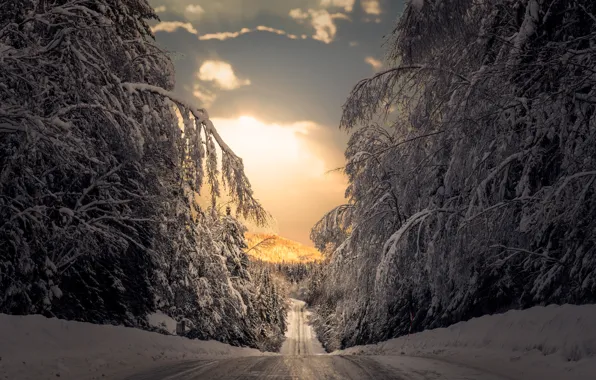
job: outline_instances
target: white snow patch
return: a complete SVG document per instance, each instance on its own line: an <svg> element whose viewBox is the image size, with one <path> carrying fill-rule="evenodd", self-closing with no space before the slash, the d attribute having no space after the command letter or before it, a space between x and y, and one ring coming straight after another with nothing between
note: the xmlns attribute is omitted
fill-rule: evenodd
<svg viewBox="0 0 596 380"><path fill-rule="evenodd" d="M155 313L148 315L147 320L150 325L154 327L161 328L167 331L172 334L176 334L176 327L177 323L174 319L160 311L155 312Z"/></svg>
<svg viewBox="0 0 596 380"><path fill-rule="evenodd" d="M49 319L39 315L19 316L0 314L0 379L62 380L113 379L121 378L169 362L200 359L204 360L231 357L265 355L257 350L230 346L219 342L193 340L181 337L164 335L132 328L108 325L96 325L88 323L61 320L54 318Z"/></svg>
<svg viewBox="0 0 596 380"><path fill-rule="evenodd" d="M63 294L60 288L56 285L52 285L50 288L55 298L61 298Z"/></svg>
<svg viewBox="0 0 596 380"><path fill-rule="evenodd" d="M455 324L449 327L431 330L394 339L374 345L353 347L333 354L393 355L424 356L487 371L510 379L529 380L558 380L562 379L585 380L596 378L596 305L551 305L546 307L534 307L523 311L515 310L502 314L486 316ZM399 358L382 358L383 362L398 367L400 362Z"/></svg>

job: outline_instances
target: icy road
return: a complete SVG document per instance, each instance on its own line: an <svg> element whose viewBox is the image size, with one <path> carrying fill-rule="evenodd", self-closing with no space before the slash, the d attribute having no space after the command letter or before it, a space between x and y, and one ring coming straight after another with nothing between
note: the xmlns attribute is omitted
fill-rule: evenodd
<svg viewBox="0 0 596 380"><path fill-rule="evenodd" d="M351 355L345 356L325 355L288 356L274 356L244 357L240 358L212 361L198 361L161 367L148 372L127 377L126 380L312 380L450 380L509 380L476 370L429 359L401 357L371 356L361 356Z"/></svg>
<svg viewBox="0 0 596 380"><path fill-rule="evenodd" d="M312 327L307 323L309 314L310 314L306 309L304 302L296 299L290 299L290 307L288 313L288 324L286 334L286 338L280 350L281 355L308 355L325 354L325 350L321 344L317 339Z"/></svg>
<svg viewBox="0 0 596 380"><path fill-rule="evenodd" d="M126 380L255 380L259 379L280 380L325 380L330 379L361 380L427 380L503 380L502 378L476 370L430 359L388 356L327 355L307 321L309 313L306 309L303 301L291 300L288 316L288 331L279 356L266 356L242 357L231 359L194 361L164 366L142 373L127 377Z"/></svg>

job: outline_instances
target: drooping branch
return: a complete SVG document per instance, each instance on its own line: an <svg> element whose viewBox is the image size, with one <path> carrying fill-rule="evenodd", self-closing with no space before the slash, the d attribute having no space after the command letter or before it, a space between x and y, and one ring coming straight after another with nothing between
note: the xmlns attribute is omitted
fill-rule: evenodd
<svg viewBox="0 0 596 380"><path fill-rule="evenodd" d="M471 81L463 75L446 68L423 65L405 65L388 69L378 73L371 77L363 79L356 84L342 108L343 110L340 128L350 129L355 127L359 123L368 122L379 109L383 105L383 101L392 99L395 87L400 80L408 81L418 74L425 72L440 73L455 77L461 80L465 85L470 85Z"/></svg>
<svg viewBox="0 0 596 380"><path fill-rule="evenodd" d="M351 212L353 209L353 205L345 204L337 207L325 214L312 228L310 234L310 238L318 249L323 250L327 243L331 242L336 245L340 244L348 237L351 224Z"/></svg>
<svg viewBox="0 0 596 380"><path fill-rule="evenodd" d="M209 144L206 151L199 149L200 154L206 154L208 169L210 185L214 197L219 195L219 185L215 176L217 171L214 153L210 149L211 141L215 141L222 153L222 168L221 177L228 189L228 194L236 204L237 212L246 218L250 218L258 224L266 224L268 215L254 195L249 180L245 174L243 162L224 141L210 119L207 111L193 106L177 95L160 87L141 83L121 83L122 87L130 93L147 92L155 94L168 99L181 108L189 111L195 119L197 126L203 129L205 136L205 144ZM200 131L193 132L200 138ZM190 141L191 145L197 141ZM199 167L203 163L197 163ZM197 177L202 179L202 175Z"/></svg>

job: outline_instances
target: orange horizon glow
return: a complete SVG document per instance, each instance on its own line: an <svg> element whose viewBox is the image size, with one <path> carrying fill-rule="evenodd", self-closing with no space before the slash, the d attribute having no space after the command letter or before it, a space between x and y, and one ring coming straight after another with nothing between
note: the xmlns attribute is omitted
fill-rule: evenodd
<svg viewBox="0 0 596 380"><path fill-rule="evenodd" d="M346 183L345 177L338 173L327 173L343 160L342 153L325 148L322 136L324 128L311 121L301 121L287 124L265 123L249 113L245 113L236 118L213 118L212 121L222 137L235 153L243 159L246 173L253 187L254 192L267 211L271 213L277 225L267 230L312 247L309 237L310 228L330 209L344 202ZM264 232L255 228L249 225L251 231Z"/></svg>

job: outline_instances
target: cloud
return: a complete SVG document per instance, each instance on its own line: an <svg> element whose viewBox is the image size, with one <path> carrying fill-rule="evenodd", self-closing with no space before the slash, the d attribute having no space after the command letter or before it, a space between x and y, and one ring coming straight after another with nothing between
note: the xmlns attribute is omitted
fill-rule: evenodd
<svg viewBox="0 0 596 380"><path fill-rule="evenodd" d="M190 33L194 34L198 34L198 32L191 23L185 23L178 21L166 21L156 24L152 29L153 33L162 32L167 32L169 33L174 32L179 29L183 29Z"/></svg>
<svg viewBox="0 0 596 380"><path fill-rule="evenodd" d="M354 6L355 0L321 0L321 6L328 8L333 7L343 8L346 12L352 12Z"/></svg>
<svg viewBox="0 0 596 380"><path fill-rule="evenodd" d="M361 0L361 6L365 13L369 14L370 15L380 15L381 13L381 9L379 0Z"/></svg>
<svg viewBox="0 0 596 380"><path fill-rule="evenodd" d="M383 68L383 63L379 60L378 60L373 57L369 56L365 58L365 62L372 66L372 67L374 71L378 71Z"/></svg>
<svg viewBox="0 0 596 380"><path fill-rule="evenodd" d="M244 28L237 32L225 32L211 33L199 36L199 40L211 40L215 39L220 40L224 40L232 38L235 38L243 34L249 33L253 30L246 28Z"/></svg>
<svg viewBox="0 0 596 380"><path fill-rule="evenodd" d="M200 5L190 4L185 8L184 13L184 15L186 19L191 21L195 21L201 18L201 17L205 12L205 11Z"/></svg>
<svg viewBox="0 0 596 380"><path fill-rule="evenodd" d="M299 39L300 37L296 35L288 33L282 30L269 27L265 26L258 26L255 28L250 29L248 28L243 28L239 31L233 32L222 32L205 34L199 36L199 40L219 40L221 41L229 39L238 37L245 34L254 32L261 31L272 33L279 35L285 36L291 39Z"/></svg>
<svg viewBox="0 0 596 380"><path fill-rule="evenodd" d="M154 9L155 12L158 13L162 13L166 11L167 10L166 6L162 5L158 6L157 5Z"/></svg>
<svg viewBox="0 0 596 380"><path fill-rule="evenodd" d="M192 93L194 97L196 97L201 103L201 107L205 108L209 108L215 101L217 96L215 92L207 87L197 83L194 84Z"/></svg>
<svg viewBox="0 0 596 380"><path fill-rule="evenodd" d="M264 31L280 35L282 35L286 36L291 39L298 39L299 37L295 35L291 34L288 33L282 30L264 26L257 26L256 29L258 31Z"/></svg>
<svg viewBox="0 0 596 380"><path fill-rule="evenodd" d="M302 9L297 8L295 9L290 10L289 15L292 18L296 20L305 20L309 18L309 13L302 10Z"/></svg>
<svg viewBox="0 0 596 380"><path fill-rule="evenodd" d="M187 91L191 91L193 96L200 101L202 107L209 108L214 103L218 96L218 91L228 91L236 89L240 87L250 85L251 81L248 79L241 79L237 77L231 64L227 62L219 60L207 60L202 62L196 74L197 83L196 81L191 88L189 86L185 87Z"/></svg>
<svg viewBox="0 0 596 380"><path fill-rule="evenodd" d="M324 10L320 10L311 13L311 21L312 25L315 29L315 35L312 37L315 39L321 41L325 43L331 43L334 39L337 32L337 27L334 22L335 17Z"/></svg>
<svg viewBox="0 0 596 380"><path fill-rule="evenodd" d="M191 13L201 14L205 12L203 8L199 5L195 5L191 4L186 7L185 11Z"/></svg>
<svg viewBox="0 0 596 380"><path fill-rule="evenodd" d="M214 82L220 89L227 90L232 90L243 86L250 85L250 80L246 79L241 80L236 76L232 67L229 63L223 61L213 60L207 60L202 63L197 76L200 80L208 82Z"/></svg>
<svg viewBox="0 0 596 380"><path fill-rule="evenodd" d="M289 13L290 17L301 23L308 21L315 30L315 33L312 38L328 44L334 41L337 31L337 27L334 20L340 19L351 20L348 16L342 13L338 13L330 14L327 10L323 9L316 10L314 9L309 9L306 11L299 9L292 9Z"/></svg>
<svg viewBox="0 0 596 380"><path fill-rule="evenodd" d="M346 20L350 20L349 16L343 13L330 13L325 9L309 9L305 11L299 8L289 10L289 16L300 23L308 23L314 30L313 39L323 42L327 44L333 42L337 33L337 27L335 20L341 19ZM298 35L289 33L284 30L261 25L254 28L243 28L237 31L209 33L200 35L191 22L173 21L165 21L159 23L152 28L154 33L161 32L173 32L179 29L184 29L190 33L198 35L199 40L218 40L222 41L238 37L245 34L261 31L284 36L290 39L306 39L309 37L304 34ZM196 21L205 15L206 11L202 6L194 4L189 4L185 6L183 13L185 18L189 21ZM352 10L354 0L323 0L322 4L332 5L336 7ZM155 8L165 12L165 6L159 6ZM171 4L178 6L178 9L182 4L180 2ZM172 11L181 12L175 10L170 7L168 10Z"/></svg>
<svg viewBox="0 0 596 380"><path fill-rule="evenodd" d="M303 6L310 6L310 4L318 4L320 0L293 0L289 1L279 0L261 0L255 1L237 0L149 0L149 3L155 7L163 4L167 5L168 13L184 17L184 20L189 21L196 20L199 15L202 20L207 19L215 23L219 23L225 20L225 25L249 25L245 22L254 20L264 13L275 16L280 17L287 15L288 10L293 7L287 3L297 3ZM196 6L198 3L204 11L200 15L187 11L189 5Z"/></svg>

